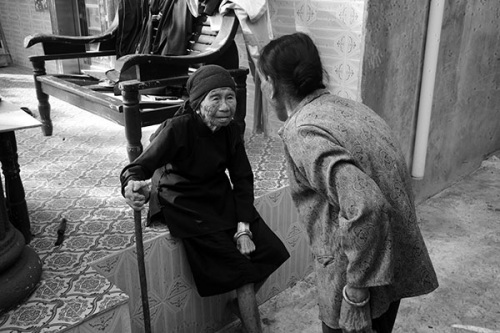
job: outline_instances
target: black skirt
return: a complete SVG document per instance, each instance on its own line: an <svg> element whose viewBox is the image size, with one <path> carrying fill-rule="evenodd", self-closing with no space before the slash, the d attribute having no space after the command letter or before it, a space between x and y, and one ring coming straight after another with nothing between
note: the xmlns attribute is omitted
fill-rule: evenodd
<svg viewBox="0 0 500 333"><path fill-rule="evenodd" d="M281 241L260 217L251 225L250 229L253 235L253 241L256 247L255 251L247 258L239 252L233 239L236 229L182 239L187 256L199 295L203 297L216 295L228 292L250 283L258 283L263 281L289 258L289 252Z"/></svg>

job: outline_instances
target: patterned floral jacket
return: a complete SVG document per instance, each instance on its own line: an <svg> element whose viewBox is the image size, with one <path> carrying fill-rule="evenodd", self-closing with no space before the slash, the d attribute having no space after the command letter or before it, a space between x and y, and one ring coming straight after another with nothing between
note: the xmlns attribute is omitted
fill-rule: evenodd
<svg viewBox="0 0 500 333"><path fill-rule="evenodd" d="M315 261L319 299L320 317L329 327L338 328L343 285L370 288L372 317L376 318L385 312L391 302L402 298L427 294L438 287L437 278L418 226L409 174L403 155L388 126L379 116L363 104L333 95L325 90L318 90L304 99L279 131L284 142L292 197L308 235Z"/></svg>

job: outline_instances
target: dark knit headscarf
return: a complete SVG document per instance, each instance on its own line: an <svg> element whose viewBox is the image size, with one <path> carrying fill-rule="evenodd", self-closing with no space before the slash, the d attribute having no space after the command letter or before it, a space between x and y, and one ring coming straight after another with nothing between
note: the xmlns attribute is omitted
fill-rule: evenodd
<svg viewBox="0 0 500 333"><path fill-rule="evenodd" d="M199 106L201 102L210 91L214 89L227 87L235 90L235 82L227 70L220 66L216 65L205 65L196 70L187 81L186 88L189 98L189 103L193 111L196 110Z"/></svg>

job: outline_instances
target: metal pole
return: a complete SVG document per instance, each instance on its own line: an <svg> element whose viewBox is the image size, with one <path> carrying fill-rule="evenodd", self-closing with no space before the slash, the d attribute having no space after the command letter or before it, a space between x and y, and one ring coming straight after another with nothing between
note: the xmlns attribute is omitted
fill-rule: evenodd
<svg viewBox="0 0 500 333"><path fill-rule="evenodd" d="M139 273L141 293L143 313L145 330L146 333L151 333L151 324L149 304L148 299L147 284L145 263L143 243L142 230L141 211L134 211L135 233L136 240L136 244L137 260Z"/></svg>
<svg viewBox="0 0 500 333"><path fill-rule="evenodd" d="M421 86L419 100L415 141L411 172L413 179L419 180L424 178L425 167L427 154L430 125L437 68L440 42L443 18L446 0L431 0L430 5L429 15L423 65Z"/></svg>

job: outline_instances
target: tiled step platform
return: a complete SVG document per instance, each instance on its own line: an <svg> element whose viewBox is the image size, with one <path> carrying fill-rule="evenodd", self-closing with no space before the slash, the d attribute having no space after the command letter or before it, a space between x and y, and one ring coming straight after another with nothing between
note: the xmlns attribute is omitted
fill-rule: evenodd
<svg viewBox="0 0 500 333"><path fill-rule="evenodd" d="M42 277L39 285L32 295L21 305L0 317L0 332L66 332L70 333L113 332L131 332L128 304L128 296L90 266L80 267L74 267L80 254L69 249L61 249L46 255L41 250L37 249L44 262Z"/></svg>
<svg viewBox="0 0 500 333"><path fill-rule="evenodd" d="M59 131L53 137L41 137L37 130L17 133L21 171L34 237L30 245L39 255L43 263L42 279L39 286L29 299L17 308L0 316L0 333L13 332L73 332L78 333L111 332L143 332L143 327L140 294L136 264L133 217L132 210L125 205L119 189L118 173L127 162L123 149L123 130L120 126L112 127L108 124L92 122L92 115L78 114L77 119L69 111L54 115L59 124ZM144 234L150 305L154 332L216 332L236 319L226 308L227 300L234 296L230 294L201 299L196 292L180 243L164 229L145 228ZM280 269L271 276L259 292L258 301L262 303L302 278L311 270L311 260L305 236L298 224L297 214L291 203L280 140L275 138L265 138L259 135L249 135L246 141L247 150L255 175L256 207L267 222L285 243L292 256ZM64 243L58 247L54 246L58 226L62 216L69 220Z"/></svg>

